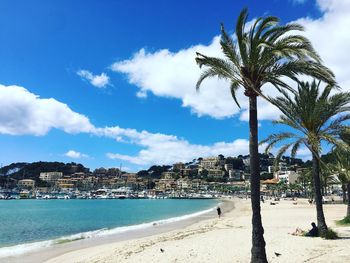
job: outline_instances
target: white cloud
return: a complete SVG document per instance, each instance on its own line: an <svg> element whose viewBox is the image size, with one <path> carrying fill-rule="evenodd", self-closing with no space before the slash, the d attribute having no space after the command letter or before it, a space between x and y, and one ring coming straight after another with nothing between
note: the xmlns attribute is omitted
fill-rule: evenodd
<svg viewBox="0 0 350 263"><path fill-rule="evenodd" d="M241 90L238 92L237 97L242 108L241 112L235 104L231 96L229 89L229 84L226 80L212 79L208 79L202 83L200 91L196 93L195 85L200 75L201 71L195 61L195 55L197 51L210 56L222 57L222 53L220 49L220 36L215 36L209 45L197 45L175 52L164 49L152 53L142 49L138 52L130 59L114 63L111 67L113 71L126 74L129 82L135 85L139 88L137 96L145 99L147 92L151 92L156 96L176 98L182 100L182 106L190 108L192 112L199 116L208 115L219 119L232 116L239 113L241 120L247 121L249 115L248 106L248 100ZM260 109L265 109L258 112L258 116L259 120L265 120L276 119L280 113L275 107L263 100L259 98L258 103ZM270 87L263 87L269 90L269 94L276 94L276 91Z"/></svg>
<svg viewBox="0 0 350 263"><path fill-rule="evenodd" d="M244 139L237 139L232 142L219 142L209 145L192 144L186 140L173 135L168 135L157 133L152 133L145 131L140 132L133 129L125 129L118 127L108 127L97 129L96 133L100 135L118 139L128 143L131 143L142 147L143 149L139 151L137 155L132 156L118 153L107 153L108 158L121 160L140 165L163 164L170 164L181 161L186 162L199 157L217 156L217 155L222 154L226 156L233 156L241 154L248 154L249 148L249 141Z"/></svg>
<svg viewBox="0 0 350 263"><path fill-rule="evenodd" d="M343 89L343 90L350 91L350 79L348 71L350 67L350 53L346 51L349 49L350 37L349 31L350 23L350 1L346 0L318 0L317 2L319 7L325 13L318 19L304 18L297 21L305 26L305 35L309 38L327 66L331 68L335 74L338 82Z"/></svg>
<svg viewBox="0 0 350 263"><path fill-rule="evenodd" d="M111 67L113 71L119 72L127 74L129 82L136 85L139 89L136 96L144 98L147 92L151 92L157 96L176 98L182 100L182 105L189 108L195 113L199 115L209 115L218 118L222 118L227 117L239 112L238 108L234 103L231 97L228 86L226 81L213 79L204 82L199 92L196 92L195 85L201 71L195 61L195 53L198 52L215 56L221 56L219 44L219 37L214 37L212 43L207 46L202 45L198 45L173 53L166 49L160 50L153 53L150 53L143 49L138 52L129 60L114 63Z"/></svg>
<svg viewBox="0 0 350 263"><path fill-rule="evenodd" d="M217 118L229 117L239 113L241 120L247 121L249 115L247 98L239 91L238 98L242 107L241 112L235 105L230 94L227 81L213 79L204 81L199 93L195 93L195 84L201 72L195 62L195 53L199 52L211 56L222 56L219 43L219 36L215 36L209 45L196 45L174 52L164 49L153 52L148 52L143 48L129 59L114 63L111 67L113 71L126 74L129 82L137 86L139 90L136 96L144 98L147 92L151 92L157 96L181 99L183 107L189 107L191 111L199 115L207 115ZM350 87L350 80L348 72L350 65L350 54L347 50L350 40L349 28L350 24L350 0L318 0L317 4L323 13L319 19L304 18L297 21L305 26L306 30L305 34L311 41L325 62L335 73L338 81L344 89ZM278 118L280 111L259 97L258 103L259 109L258 114L258 120L270 120ZM278 93L268 85L262 87L268 95L274 96Z"/></svg>
<svg viewBox="0 0 350 263"><path fill-rule="evenodd" d="M101 75L93 75L90 71L86 70L80 70L76 73L83 79L89 81L90 84L98 88L103 88L110 84L110 78L105 73L101 73Z"/></svg>
<svg viewBox="0 0 350 263"><path fill-rule="evenodd" d="M41 98L22 87L18 86L5 86L0 84L0 99L1 103L0 110L0 134L21 135L25 135L25 134L38 136L47 134L52 128L60 129L68 133L92 132L94 128L87 117L71 110L67 105L52 98L46 99Z"/></svg>
<svg viewBox="0 0 350 263"><path fill-rule="evenodd" d="M83 158L87 158L88 156L87 154L83 154L83 153L72 150L70 150L64 154L66 156L70 158L77 159Z"/></svg>
<svg viewBox="0 0 350 263"><path fill-rule="evenodd" d="M100 128L95 127L86 116L72 111L67 105L52 98L48 99L41 98L22 87L16 86L6 86L0 85L0 99L2 102L0 109L0 134L21 135L32 135L41 136L46 134L52 129L60 129L68 133L88 133L92 135L113 138L118 142L132 144L136 145L142 148L135 157L119 153L110 153L106 156L113 159L118 159L141 165L156 164L169 164L179 161L189 161L195 158L221 154L228 155L248 154L248 141L244 139L238 139L232 142L219 142L209 145L192 144L188 141L173 135L169 135L158 133L154 133L127 128L122 128L117 126ZM81 158L88 157L87 155L74 150L70 150L64 155L71 158Z"/></svg>

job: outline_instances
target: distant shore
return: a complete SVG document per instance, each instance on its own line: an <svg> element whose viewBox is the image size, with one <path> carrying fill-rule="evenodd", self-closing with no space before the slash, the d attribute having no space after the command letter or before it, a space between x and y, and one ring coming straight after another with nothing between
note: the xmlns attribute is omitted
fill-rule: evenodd
<svg viewBox="0 0 350 263"><path fill-rule="evenodd" d="M49 259L46 263L79 262L109 263L114 262L225 262L249 262L250 258L251 238L251 221L250 200L234 198L234 201L227 202L222 206L223 216L219 219L212 214L202 218L198 221L194 220L191 225L152 235L120 242L116 242L72 251ZM269 262L350 262L350 227L337 227L334 221L342 218L346 211L346 206L342 204L332 204L324 206L327 222L332 229L338 232L341 238L337 240L326 240L319 238L314 238L294 236L290 234L298 227L309 230L311 221L316 221L315 207L308 204L307 200L300 200L296 201L283 200L272 206L268 200L262 204L262 212L268 258ZM281 255L276 257L275 252ZM236 208L232 210L234 204Z"/></svg>

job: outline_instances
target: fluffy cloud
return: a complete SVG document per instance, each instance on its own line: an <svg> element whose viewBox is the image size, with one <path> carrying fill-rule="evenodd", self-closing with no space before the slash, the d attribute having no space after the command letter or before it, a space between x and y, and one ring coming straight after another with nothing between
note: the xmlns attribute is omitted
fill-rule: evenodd
<svg viewBox="0 0 350 263"><path fill-rule="evenodd" d="M350 1L346 0L318 0L317 3L323 14L320 18L316 19L307 18L299 19L298 22L305 26L305 35L309 38L327 66L331 68L335 74L338 82L343 89L349 91L350 89L350 80L348 70L350 67L350 54L348 51L350 40L349 28L350 22Z"/></svg>
<svg viewBox="0 0 350 263"><path fill-rule="evenodd" d="M121 142L131 143L142 147L143 149L139 151L137 155L131 156L118 153L107 153L107 158L122 160L139 165L162 164L169 164L181 161L186 162L199 157L217 156L219 153L227 156L232 156L242 154L248 154L249 146L248 140L242 139L238 139L232 142L219 142L209 145L192 144L186 140L173 135L168 135L157 133L152 133L145 131L139 131L132 129L125 129L118 127L97 128L96 134L113 138Z"/></svg>
<svg viewBox="0 0 350 263"><path fill-rule="evenodd" d="M88 156L87 154L83 154L83 153L72 150L70 150L64 154L66 156L70 158L77 159L83 158L87 158Z"/></svg>
<svg viewBox="0 0 350 263"><path fill-rule="evenodd" d="M195 53L198 52L211 56L222 57L222 53L220 49L220 36L215 36L209 45L197 45L175 52L171 52L166 49L159 50L153 53L147 52L144 48L139 51L130 59L114 63L111 67L113 71L126 74L130 83L136 85L140 90L135 94L141 98L145 98L148 92L152 92L156 96L176 98L182 100L182 106L190 108L192 112L199 116L208 115L218 119L232 116L239 113L241 120L247 121L249 116L248 105L248 100L241 90L238 92L237 96L242 108L241 112L235 104L231 96L228 81L217 79L208 79L204 81L199 92L196 92L195 85L200 75L201 71L195 61ZM280 113L276 108L260 98L258 107L265 110L259 110L258 115L259 120L265 120L276 119ZM270 87L266 86L265 89L269 89L269 94L276 94L275 90Z"/></svg>
<svg viewBox="0 0 350 263"><path fill-rule="evenodd" d="M174 52L164 49L153 52L148 52L143 48L129 59L122 61L115 62L111 67L113 71L126 74L130 83L138 87L137 97L145 98L148 91L157 96L181 99L183 107L189 107L191 111L199 115L208 115L218 119L240 114L240 120L248 121L248 99L239 91L238 98L242 107L241 111L236 107L229 92L228 83L222 80L211 79L204 82L199 93L195 92L195 84L200 74L200 70L195 62L195 53L199 52L211 56L222 56L219 43L219 36L215 36L210 44L206 45L199 44ZM340 85L346 89L350 86L350 80L347 70L350 66L350 53L346 52L350 41L350 35L347 28L350 24L350 0L318 0L317 4L323 14L319 19L304 18L297 21L305 26L305 34L311 41L316 49L324 60L325 64L333 70ZM280 114L279 110L260 98L259 103L259 120L267 120L276 119ZM268 94L273 96L278 93L267 84L263 89Z"/></svg>
<svg viewBox="0 0 350 263"><path fill-rule="evenodd" d="M118 159L141 165L156 164L167 164L179 161L189 161L200 156L208 156L222 154L227 155L248 154L248 141L243 139L238 139L232 142L219 142L209 146L192 144L188 141L173 135L169 135L158 133L151 133L147 131L138 131L134 129L117 127L119 126L111 127L98 128L93 125L86 116L72 111L67 105L52 98L48 99L41 98L22 87L16 86L6 86L0 85L0 99L2 102L0 109L0 134L21 135L32 135L41 136L46 134L53 128L62 130L68 133L88 133L92 135L111 138L121 143L133 144L142 148L136 156L131 156L118 153L108 153L107 156L113 159ZM89 156L74 150L70 150L63 155L72 158L82 158Z"/></svg>
<svg viewBox="0 0 350 263"><path fill-rule="evenodd" d="M105 73L101 73L101 75L93 75L90 71L86 70L80 70L76 73L83 79L86 80L92 85L98 88L103 88L110 84L110 79Z"/></svg>
<svg viewBox="0 0 350 263"><path fill-rule="evenodd" d="M210 115L216 118L221 118L229 116L239 112L238 108L234 103L231 97L227 82L213 79L204 82L199 92L196 92L195 85L201 71L195 63L195 52L200 52L216 56L220 56L219 37L215 37L209 46L198 45L173 53L166 49L160 50L154 53L150 53L143 49L138 52L129 60L114 63L111 67L113 71L119 72L127 74L129 82L136 85L139 89L136 96L144 98L148 92L152 92L155 96L170 97L180 99L184 107L188 107L195 113L199 115Z"/></svg>
<svg viewBox="0 0 350 263"><path fill-rule="evenodd" d="M67 105L52 98L46 99L41 98L22 87L16 86L8 86L0 85L0 99L1 103L0 112L0 134L21 135L29 134L38 136L47 134L51 128L55 128L60 129L68 133L92 132L94 130L94 126L90 123L89 119L83 115L72 111Z"/></svg>

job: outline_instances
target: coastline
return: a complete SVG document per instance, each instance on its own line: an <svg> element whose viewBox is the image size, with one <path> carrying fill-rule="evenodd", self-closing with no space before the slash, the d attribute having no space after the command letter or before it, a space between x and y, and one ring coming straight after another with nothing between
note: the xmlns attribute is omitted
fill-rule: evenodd
<svg viewBox="0 0 350 263"><path fill-rule="evenodd" d="M251 221L250 200L236 199L228 203L234 204L235 209L227 211L222 206L223 214L222 218L212 217L194 223L186 227L158 234L126 241L111 243L73 251L50 259L45 263L72 262L88 262L101 263L124 262L234 262L249 262L251 245ZM306 200L298 200L296 205L294 201L282 200L273 206L269 202L261 203L263 223L265 231L266 248L269 262L350 262L350 227L339 227L335 225L335 221L343 217L346 210L346 205L338 204L324 206L326 218L330 227L340 235L340 239L334 240L325 240L321 238L314 238L295 236L290 234L298 227L309 230L311 221L316 221L315 207L308 204ZM274 253L280 253L279 257Z"/></svg>
<svg viewBox="0 0 350 263"><path fill-rule="evenodd" d="M215 207L212 208L181 216L165 219L158 220L153 222L146 223L124 227L118 227L114 229L91 231L97 233L91 238L86 238L82 239L78 237L75 240L74 236L79 236L84 233L69 236L70 240L65 237L53 240L41 241L32 243L34 246L39 243L48 243L47 248L45 245L32 251L21 254L1 258L1 262L10 263L25 262L23 263L44 262L49 259L74 251L91 248L112 243L116 243L148 237L184 228L195 223L215 217L216 213ZM232 205L225 200L219 200L218 201L219 205L228 209L233 209L233 207L227 208ZM12 247L8 247L9 249L17 247L16 245ZM62 242L56 242L62 240ZM25 244L26 247L29 244Z"/></svg>

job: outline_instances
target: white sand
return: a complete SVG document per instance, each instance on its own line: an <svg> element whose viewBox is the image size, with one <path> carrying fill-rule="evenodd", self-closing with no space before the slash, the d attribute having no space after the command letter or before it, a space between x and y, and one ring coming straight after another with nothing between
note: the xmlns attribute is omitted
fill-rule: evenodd
<svg viewBox="0 0 350 263"><path fill-rule="evenodd" d="M229 212L224 211L221 219L211 219L199 222L183 229L135 240L113 243L75 251L60 256L47 261L47 263L76 262L92 262L96 263L123 262L232 262L249 262L251 245L251 223L250 200L234 199L235 209ZM268 201L262 204L262 215L269 262L350 262L350 227L338 227L334 226L334 220L341 219L346 213L346 205L325 205L324 207L327 223L344 238L336 240L327 240L316 238L293 236L287 233L293 232L297 226L309 230L311 221L316 221L316 214L315 207L310 205L305 201L300 201L294 206L292 201L283 200L273 207ZM278 252L282 255L276 258L274 252Z"/></svg>

